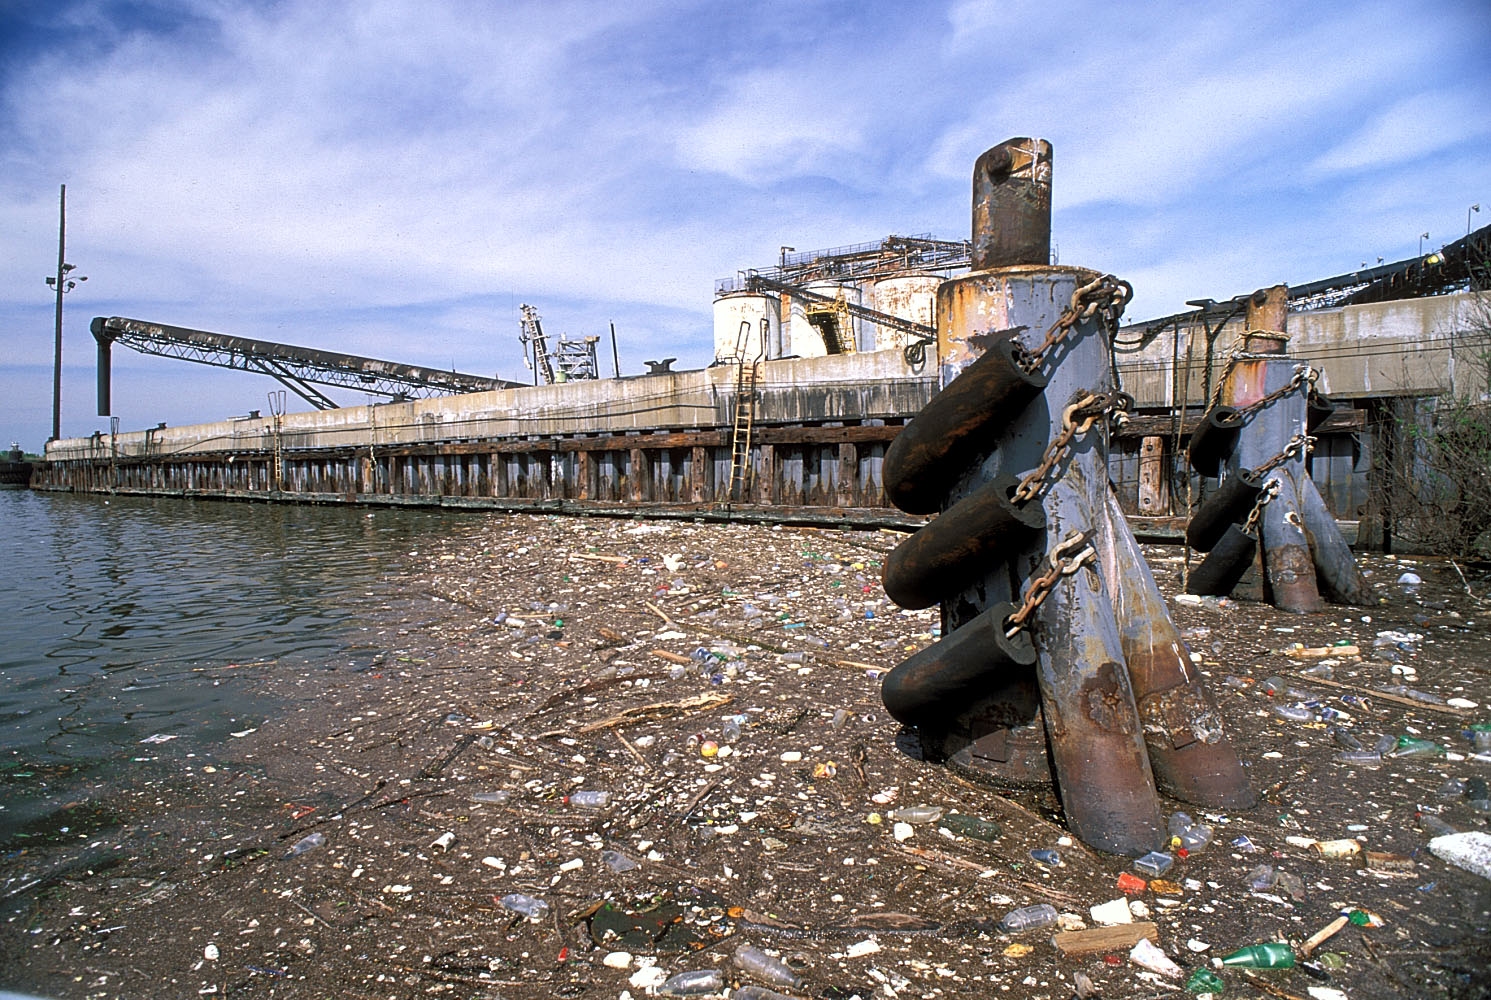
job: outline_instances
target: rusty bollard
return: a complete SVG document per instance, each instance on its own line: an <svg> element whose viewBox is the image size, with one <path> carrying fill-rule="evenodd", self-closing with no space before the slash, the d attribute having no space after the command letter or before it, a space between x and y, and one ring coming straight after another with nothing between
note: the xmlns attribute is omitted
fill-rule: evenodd
<svg viewBox="0 0 1491 1000"><path fill-rule="evenodd" d="M1051 149L1042 139L1013 139L985 153L975 165L973 183L974 271L944 283L938 293L938 368L943 390L923 412L933 417L919 432L920 414L886 456L886 493L944 513L886 561L886 592L923 607L940 595L945 638L891 671L881 691L888 710L955 757L1016 785L1036 772L1041 727L1068 827L1086 843L1117 854L1143 854L1164 838L1155 783L1190 801L1219 805L1250 803L1253 795L1123 517L1109 500L1107 418L1124 405L1109 366L1110 338L1128 293L1126 284L1092 270L1049 266ZM972 390L976 383L1006 387L996 399ZM1034 670L1014 639L1028 632ZM986 540L963 537L988 523ZM1004 643L976 640L989 633L1009 637Z"/></svg>
<svg viewBox="0 0 1491 1000"><path fill-rule="evenodd" d="M1260 563L1261 597L1285 611L1310 614L1323 610L1325 597L1342 604L1369 604L1370 593L1349 549L1305 468L1313 431L1334 408L1314 387L1318 372L1286 353L1288 287L1277 286L1257 292L1249 300L1242 348L1229 361L1217 398L1225 404L1213 407L1208 421L1192 440L1192 466L1204 475L1227 474L1220 488L1194 515L1186 537L1207 558L1192 576L1191 590L1205 594L1229 594L1250 565ZM1241 517L1248 494L1256 498L1251 510ZM1222 415L1223 434L1209 431Z"/></svg>

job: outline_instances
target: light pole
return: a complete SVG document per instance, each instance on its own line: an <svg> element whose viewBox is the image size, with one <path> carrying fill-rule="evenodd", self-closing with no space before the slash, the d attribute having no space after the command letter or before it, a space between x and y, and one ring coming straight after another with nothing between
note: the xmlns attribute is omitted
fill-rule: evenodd
<svg viewBox="0 0 1491 1000"><path fill-rule="evenodd" d="M1423 241L1429 238L1430 234L1426 231L1420 235L1419 239L1418 256L1422 257L1422 249Z"/></svg>
<svg viewBox="0 0 1491 1000"><path fill-rule="evenodd" d="M1471 230L1471 214L1480 212L1481 207L1479 202L1468 207L1467 214L1467 223L1466 236L1469 237Z"/></svg>
<svg viewBox="0 0 1491 1000"><path fill-rule="evenodd" d="M48 286L54 287L56 293L52 431L50 442L60 438L60 391L61 385L63 296L80 282L87 280L86 276L68 277L69 273L75 270L75 266L65 262L65 183L61 188L59 214L59 242L57 272L55 276L49 276L45 279Z"/></svg>

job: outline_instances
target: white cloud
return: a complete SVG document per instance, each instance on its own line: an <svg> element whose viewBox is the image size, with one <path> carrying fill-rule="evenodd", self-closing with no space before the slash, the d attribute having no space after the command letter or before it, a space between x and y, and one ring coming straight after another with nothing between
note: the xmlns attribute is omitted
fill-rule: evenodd
<svg viewBox="0 0 1491 1000"><path fill-rule="evenodd" d="M1314 161L1310 168L1318 174L1348 173L1412 162L1432 171L1433 163L1428 158L1446 149L1491 133L1491 117L1487 116L1488 92L1471 81L1469 89L1441 89L1414 94L1394 103Z"/></svg>

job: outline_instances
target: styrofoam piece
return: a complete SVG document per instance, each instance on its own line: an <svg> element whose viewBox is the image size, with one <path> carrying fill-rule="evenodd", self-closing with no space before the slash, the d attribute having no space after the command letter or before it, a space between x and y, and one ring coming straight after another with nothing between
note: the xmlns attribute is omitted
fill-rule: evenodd
<svg viewBox="0 0 1491 1000"><path fill-rule="evenodd" d="M1487 879L1491 879L1491 834L1479 831L1443 835L1429 841L1429 849L1438 858Z"/></svg>

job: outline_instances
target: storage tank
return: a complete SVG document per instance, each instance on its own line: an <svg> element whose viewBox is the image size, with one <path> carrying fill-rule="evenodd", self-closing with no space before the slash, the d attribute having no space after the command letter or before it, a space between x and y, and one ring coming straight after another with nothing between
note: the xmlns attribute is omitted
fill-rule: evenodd
<svg viewBox="0 0 1491 1000"><path fill-rule="evenodd" d="M873 287L873 309L931 327L935 327L936 293L944 279L939 275L927 273L907 273L877 280ZM901 349L906 346L909 339L906 333L889 328L872 325L873 346L866 349L877 350Z"/></svg>
<svg viewBox="0 0 1491 1000"><path fill-rule="evenodd" d="M788 353L803 357L820 357L830 353L821 333L810 321L809 313L832 308L822 303L809 303L793 296L791 300L791 312L786 346ZM842 294L846 304L859 305L863 302L863 290L856 282L835 280L817 280L802 285L807 290L832 299ZM848 331L839 333L840 337L847 339L855 352L863 349L863 323L858 317L848 316ZM832 353L849 353L848 349L841 349Z"/></svg>
<svg viewBox="0 0 1491 1000"><path fill-rule="evenodd" d="M780 318L780 302L775 296L749 292L732 292L716 298L714 304L714 352L716 361L732 361L741 355L747 360L776 358L783 355ZM766 340L764 344L761 337L763 317L766 321ZM742 340L742 322L747 325L748 330Z"/></svg>

